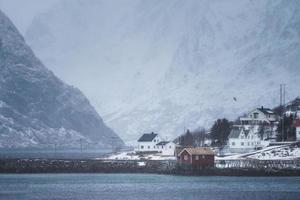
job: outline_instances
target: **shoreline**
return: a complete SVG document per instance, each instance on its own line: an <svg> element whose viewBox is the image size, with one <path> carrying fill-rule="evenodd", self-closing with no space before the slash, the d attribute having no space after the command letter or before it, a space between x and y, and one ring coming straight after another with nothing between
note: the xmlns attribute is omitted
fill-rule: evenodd
<svg viewBox="0 0 300 200"><path fill-rule="evenodd" d="M147 173L152 174L179 175L188 176L257 176L300 176L300 169L272 169L268 168L264 169L246 168L215 168L198 169L187 166L178 165L176 161L162 160L144 160L140 161L134 160L109 160L77 159L0 159L0 174L37 174L46 173L44 174L57 173L61 174L65 173L114 173L118 174L122 173L143 174Z"/></svg>

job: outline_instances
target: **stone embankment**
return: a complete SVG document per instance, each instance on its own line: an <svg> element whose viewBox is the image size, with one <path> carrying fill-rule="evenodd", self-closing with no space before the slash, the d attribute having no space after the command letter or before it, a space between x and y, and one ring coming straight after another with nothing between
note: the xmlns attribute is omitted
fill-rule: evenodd
<svg viewBox="0 0 300 200"><path fill-rule="evenodd" d="M55 159L0 159L0 173L150 173L163 174L184 175L207 176L300 176L300 169L264 169L242 168L226 168L222 169L218 168L202 169L191 168L190 166L181 166L176 163L176 161L165 160L147 160L143 161L131 160L96 160L88 159L84 160L80 159L65 159L61 160Z"/></svg>

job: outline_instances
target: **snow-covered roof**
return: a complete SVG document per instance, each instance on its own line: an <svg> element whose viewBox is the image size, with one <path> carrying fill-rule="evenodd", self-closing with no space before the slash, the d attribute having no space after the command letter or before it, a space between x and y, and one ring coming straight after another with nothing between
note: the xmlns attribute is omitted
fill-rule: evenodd
<svg viewBox="0 0 300 200"><path fill-rule="evenodd" d="M214 155L214 153L212 149L208 147L198 147L194 148L185 148L179 153L179 157L180 156L182 152L186 151L191 155Z"/></svg>
<svg viewBox="0 0 300 200"><path fill-rule="evenodd" d="M242 129L237 128L233 128L230 133L229 136L229 138L239 138L239 137L241 130Z"/></svg>
<svg viewBox="0 0 300 200"><path fill-rule="evenodd" d="M265 114L274 114L274 113L271 109L262 107L261 108L257 108L257 110L258 110Z"/></svg>
<svg viewBox="0 0 300 200"><path fill-rule="evenodd" d="M250 130L248 129L237 128L233 128L230 133L229 136L229 138L239 138L240 134L245 133L243 134L247 137L250 132Z"/></svg>

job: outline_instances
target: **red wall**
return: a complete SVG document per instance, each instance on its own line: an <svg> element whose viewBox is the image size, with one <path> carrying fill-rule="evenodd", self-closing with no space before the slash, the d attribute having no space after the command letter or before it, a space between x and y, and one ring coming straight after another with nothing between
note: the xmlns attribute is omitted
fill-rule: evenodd
<svg viewBox="0 0 300 200"><path fill-rule="evenodd" d="M191 157L188 153L188 152L184 150L181 154L179 160L180 163L185 164L191 164ZM188 156L188 160L184 160L184 157L185 155Z"/></svg>
<svg viewBox="0 0 300 200"><path fill-rule="evenodd" d="M199 154L199 160L196 160L196 155L190 156L187 151L183 151L180 156L178 160L180 164L191 164L196 167L198 166L201 167L213 167L214 165L214 155L204 155L204 159L201 154L200 156ZM186 155L189 158L186 160L184 160L184 156Z"/></svg>
<svg viewBox="0 0 300 200"><path fill-rule="evenodd" d="M196 160L196 156L193 156L193 160L192 162L193 166L204 166L213 167L214 165L214 155L204 155L204 159L201 154L200 156L199 154L199 160Z"/></svg>

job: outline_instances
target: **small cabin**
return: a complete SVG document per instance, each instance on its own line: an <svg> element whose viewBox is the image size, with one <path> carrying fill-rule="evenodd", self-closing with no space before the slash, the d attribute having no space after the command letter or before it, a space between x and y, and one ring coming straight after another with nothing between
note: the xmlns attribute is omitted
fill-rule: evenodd
<svg viewBox="0 0 300 200"><path fill-rule="evenodd" d="M192 167L201 168L209 168L214 167L214 153L211 148L207 147L198 147L196 148L184 148L178 155L178 163L182 165L191 165Z"/></svg>

